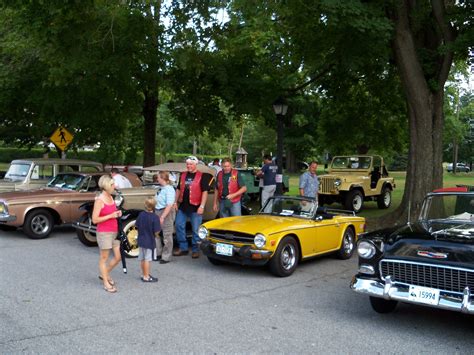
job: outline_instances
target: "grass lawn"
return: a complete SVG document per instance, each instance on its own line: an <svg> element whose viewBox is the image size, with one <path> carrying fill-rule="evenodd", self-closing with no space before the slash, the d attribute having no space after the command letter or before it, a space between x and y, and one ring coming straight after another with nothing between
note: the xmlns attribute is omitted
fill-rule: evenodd
<svg viewBox="0 0 474 355"><path fill-rule="evenodd" d="M383 210L378 208L376 202L364 202L364 206L363 209L359 215L361 216L370 218L379 217L389 213L397 208L401 202L405 185L406 173L404 172L391 172L390 175L395 178L396 187L392 193L392 203L390 208ZM454 174L445 172L443 179L444 187L453 187L457 185L474 185L474 173L460 173ZM290 174L290 188L289 195L299 195L298 185L299 181L299 175L295 174ZM344 209L342 205L334 203L329 206L331 207L340 209ZM323 174L323 171L318 171L318 174Z"/></svg>

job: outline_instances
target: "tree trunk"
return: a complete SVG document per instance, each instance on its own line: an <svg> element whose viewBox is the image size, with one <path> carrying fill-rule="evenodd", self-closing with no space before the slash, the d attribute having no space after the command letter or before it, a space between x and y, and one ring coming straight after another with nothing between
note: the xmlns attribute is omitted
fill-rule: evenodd
<svg viewBox="0 0 474 355"><path fill-rule="evenodd" d="M143 111L144 123L144 152L143 163L144 167L155 165L156 134L157 122L157 110L159 102L158 90L159 88L159 63L158 38L160 34L160 21L161 1L155 1L154 5L148 4L144 6L144 20L149 22L151 27L151 32L148 38L147 49L147 61L146 65L147 69L143 73L142 80L144 99Z"/></svg>
<svg viewBox="0 0 474 355"><path fill-rule="evenodd" d="M419 214L423 200L427 193L443 186L442 153L442 136L444 120L443 109L444 87L452 61L452 53L448 52L439 55L439 66L436 78L437 88L428 85L427 76L423 71L413 33L410 27L410 0L404 0L399 4L392 18L395 26L395 34L392 46L403 87L406 95L407 107L409 119L409 156L405 187L404 193L401 204L391 215L373 221L376 228L415 220ZM439 16L445 15L438 0L432 0L433 10L439 22ZM433 35L432 29L426 29L427 35ZM452 39L446 34L445 41Z"/></svg>
<svg viewBox="0 0 474 355"><path fill-rule="evenodd" d="M157 89L153 90L149 90L144 93L145 95L143 112L144 122L144 149L143 166L145 167L155 165L155 155L156 135L157 117L158 97L158 93Z"/></svg>

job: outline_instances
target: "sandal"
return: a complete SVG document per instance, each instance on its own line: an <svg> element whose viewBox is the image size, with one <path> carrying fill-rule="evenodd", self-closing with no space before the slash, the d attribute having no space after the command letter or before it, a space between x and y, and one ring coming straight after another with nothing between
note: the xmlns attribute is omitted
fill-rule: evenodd
<svg viewBox="0 0 474 355"><path fill-rule="evenodd" d="M117 289L113 286L109 288L105 286L104 285L104 290L107 292L112 293L116 293L117 291Z"/></svg>
<svg viewBox="0 0 474 355"><path fill-rule="evenodd" d="M112 287L115 286L115 282L114 280L110 278L108 281L108 282ZM103 280L102 276L100 275L97 277L101 280Z"/></svg>
<svg viewBox="0 0 474 355"><path fill-rule="evenodd" d="M149 275L148 279L146 279L143 277L141 277L141 280L144 282L157 282L158 280L159 279L154 277L150 275Z"/></svg>

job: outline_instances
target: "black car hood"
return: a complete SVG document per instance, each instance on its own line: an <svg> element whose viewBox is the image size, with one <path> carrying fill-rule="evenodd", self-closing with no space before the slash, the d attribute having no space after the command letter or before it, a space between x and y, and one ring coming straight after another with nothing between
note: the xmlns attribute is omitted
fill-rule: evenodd
<svg viewBox="0 0 474 355"><path fill-rule="evenodd" d="M430 263L436 262L465 263L469 263L474 267L474 224L429 222L418 222L407 226L370 233L377 239L384 242L384 253L383 258L407 259Z"/></svg>

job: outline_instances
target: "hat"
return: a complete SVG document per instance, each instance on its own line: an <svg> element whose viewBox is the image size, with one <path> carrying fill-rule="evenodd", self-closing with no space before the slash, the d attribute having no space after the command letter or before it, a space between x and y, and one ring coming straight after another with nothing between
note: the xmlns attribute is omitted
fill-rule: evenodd
<svg viewBox="0 0 474 355"><path fill-rule="evenodd" d="M194 156L188 156L186 159L186 163L189 163L198 164L199 162L198 158Z"/></svg>

